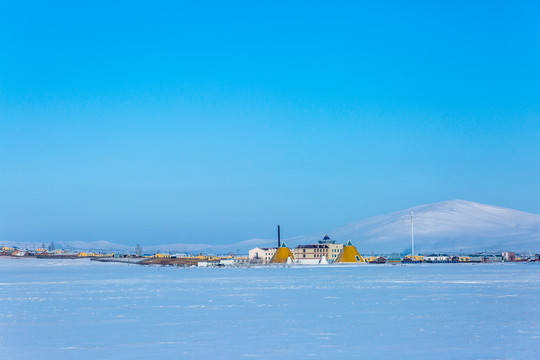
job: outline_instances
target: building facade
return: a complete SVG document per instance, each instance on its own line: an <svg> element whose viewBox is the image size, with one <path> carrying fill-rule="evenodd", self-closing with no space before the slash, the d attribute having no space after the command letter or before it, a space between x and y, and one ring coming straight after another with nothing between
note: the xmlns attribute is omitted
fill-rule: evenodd
<svg viewBox="0 0 540 360"><path fill-rule="evenodd" d="M342 244L335 244L335 241L331 239L328 235L325 235L323 239L318 241L318 244L308 245L301 245L297 246L294 250L294 255L296 259L322 259L324 255L326 260L330 263L335 261L345 246Z"/></svg>
<svg viewBox="0 0 540 360"><path fill-rule="evenodd" d="M504 260L504 261L509 262L515 262L516 260L516 253L514 252L502 252L502 256Z"/></svg>
<svg viewBox="0 0 540 360"><path fill-rule="evenodd" d="M450 260L450 256L446 254L432 254L430 255L424 256L424 261L430 263L442 263L449 262Z"/></svg>
<svg viewBox="0 0 540 360"><path fill-rule="evenodd" d="M249 258L250 262L261 262L265 264L270 262L271 259L276 252L278 248L262 248L258 247L253 249L249 250Z"/></svg>
<svg viewBox="0 0 540 360"><path fill-rule="evenodd" d="M293 253L296 259L321 259L323 256L328 259L328 249L329 251L328 245L312 244L314 245L299 245L294 249Z"/></svg>

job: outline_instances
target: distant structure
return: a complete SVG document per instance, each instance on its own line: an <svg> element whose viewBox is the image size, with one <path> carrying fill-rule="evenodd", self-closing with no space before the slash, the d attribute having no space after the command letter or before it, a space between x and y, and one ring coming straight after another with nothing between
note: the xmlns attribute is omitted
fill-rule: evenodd
<svg viewBox="0 0 540 360"><path fill-rule="evenodd" d="M328 235L325 235L323 239L318 241L319 244L335 244L335 241L331 239Z"/></svg>
<svg viewBox="0 0 540 360"><path fill-rule="evenodd" d="M363 263L366 261L365 260L360 254L356 248L352 243L351 240L348 240L347 243L335 261L335 263Z"/></svg>
<svg viewBox="0 0 540 360"><path fill-rule="evenodd" d="M278 248L281 247L280 234L280 225L277 226L278 234Z"/></svg>
<svg viewBox="0 0 540 360"><path fill-rule="evenodd" d="M516 260L516 254L515 252L511 252L505 251L507 252L502 252L502 258L507 262L515 262Z"/></svg>
<svg viewBox="0 0 540 360"><path fill-rule="evenodd" d="M249 250L249 261L255 263L260 263L264 264L269 263L272 258L276 252L277 248L258 247L253 249Z"/></svg>
<svg viewBox="0 0 540 360"><path fill-rule="evenodd" d="M294 254L296 259L303 260L315 259L320 260L324 257L326 262L334 262L338 256L341 252L344 246L343 244L335 244L335 241L331 239L327 234L323 239L318 241L318 244L306 245L298 245L294 250Z"/></svg>
<svg viewBox="0 0 540 360"><path fill-rule="evenodd" d="M286 245L284 241L279 248L277 250L273 256L270 261L270 263L277 264L282 264L287 263L287 262L290 257L293 261L295 259L294 256L290 250Z"/></svg>
<svg viewBox="0 0 540 360"><path fill-rule="evenodd" d="M411 211L411 231L412 249L412 253L411 255L415 256L414 245L414 211Z"/></svg>

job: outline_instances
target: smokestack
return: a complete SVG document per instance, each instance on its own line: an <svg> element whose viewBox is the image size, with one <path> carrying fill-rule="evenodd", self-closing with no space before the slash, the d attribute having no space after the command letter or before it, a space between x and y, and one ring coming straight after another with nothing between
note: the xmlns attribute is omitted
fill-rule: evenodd
<svg viewBox="0 0 540 360"><path fill-rule="evenodd" d="M280 236L280 227L278 224L278 249L281 245Z"/></svg>

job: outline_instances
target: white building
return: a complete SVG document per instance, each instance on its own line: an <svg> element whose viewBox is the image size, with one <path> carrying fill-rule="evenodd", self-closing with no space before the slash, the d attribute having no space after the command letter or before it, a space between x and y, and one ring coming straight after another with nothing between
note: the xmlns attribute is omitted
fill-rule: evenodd
<svg viewBox="0 0 540 360"><path fill-rule="evenodd" d="M430 263L428 262L434 263L447 262L450 260L450 256L449 256L445 254L430 254L432 255L424 256L424 261Z"/></svg>
<svg viewBox="0 0 540 360"><path fill-rule="evenodd" d="M262 263L269 263L271 259L277 250L277 248L264 248L256 247L258 248L251 249L249 252L249 260L254 262L258 261L262 261Z"/></svg>

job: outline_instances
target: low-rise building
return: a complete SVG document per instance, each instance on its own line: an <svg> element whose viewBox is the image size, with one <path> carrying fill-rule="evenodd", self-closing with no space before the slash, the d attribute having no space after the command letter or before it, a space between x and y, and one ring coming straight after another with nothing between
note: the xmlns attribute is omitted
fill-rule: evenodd
<svg viewBox="0 0 540 360"><path fill-rule="evenodd" d="M369 256L364 256L364 260L369 263L370 263L375 261L377 257L373 255Z"/></svg>
<svg viewBox="0 0 540 360"><path fill-rule="evenodd" d="M220 266L232 266L236 263L235 262L233 258L224 258L220 260L219 263Z"/></svg>
<svg viewBox="0 0 540 360"><path fill-rule="evenodd" d="M235 256L234 259L234 264L237 265L248 264L249 262L249 257L241 256Z"/></svg>
<svg viewBox="0 0 540 360"><path fill-rule="evenodd" d="M318 259L320 260L323 256L328 259L329 249L328 245L313 244L311 245L299 245L294 249L293 253L296 259Z"/></svg>
<svg viewBox="0 0 540 360"><path fill-rule="evenodd" d="M278 248L266 248L256 247L258 248L251 249L248 256L250 261L255 262L269 263L271 259L276 252Z"/></svg>
<svg viewBox="0 0 540 360"><path fill-rule="evenodd" d="M488 263L499 262L503 262L503 258L502 255L490 254L485 254L484 257L483 262Z"/></svg>
<svg viewBox="0 0 540 360"><path fill-rule="evenodd" d="M451 257L446 254L430 254L432 255L424 256L424 261L430 263L442 263L449 262Z"/></svg>
<svg viewBox="0 0 540 360"><path fill-rule="evenodd" d="M509 262L515 262L516 260L516 253L514 252L502 252L502 256L504 260L504 261Z"/></svg>
<svg viewBox="0 0 540 360"><path fill-rule="evenodd" d="M335 241L331 239L327 234L323 239L318 241L318 244L304 245L299 245L294 249L293 253L296 259L301 260L305 260L314 259L319 260L323 258L323 257L330 263L334 262L337 258L341 252L344 246L343 244L335 244Z"/></svg>
<svg viewBox="0 0 540 360"><path fill-rule="evenodd" d="M484 260L484 256L480 254L472 254L468 256L469 258L469 262L473 262L477 263L485 261Z"/></svg>
<svg viewBox="0 0 540 360"><path fill-rule="evenodd" d="M401 262L402 260L401 255L397 253L391 253L387 258L386 262L389 263L394 263L396 264Z"/></svg>
<svg viewBox="0 0 540 360"><path fill-rule="evenodd" d="M424 261L424 256L418 255L406 255L402 260L403 263L420 263Z"/></svg>

